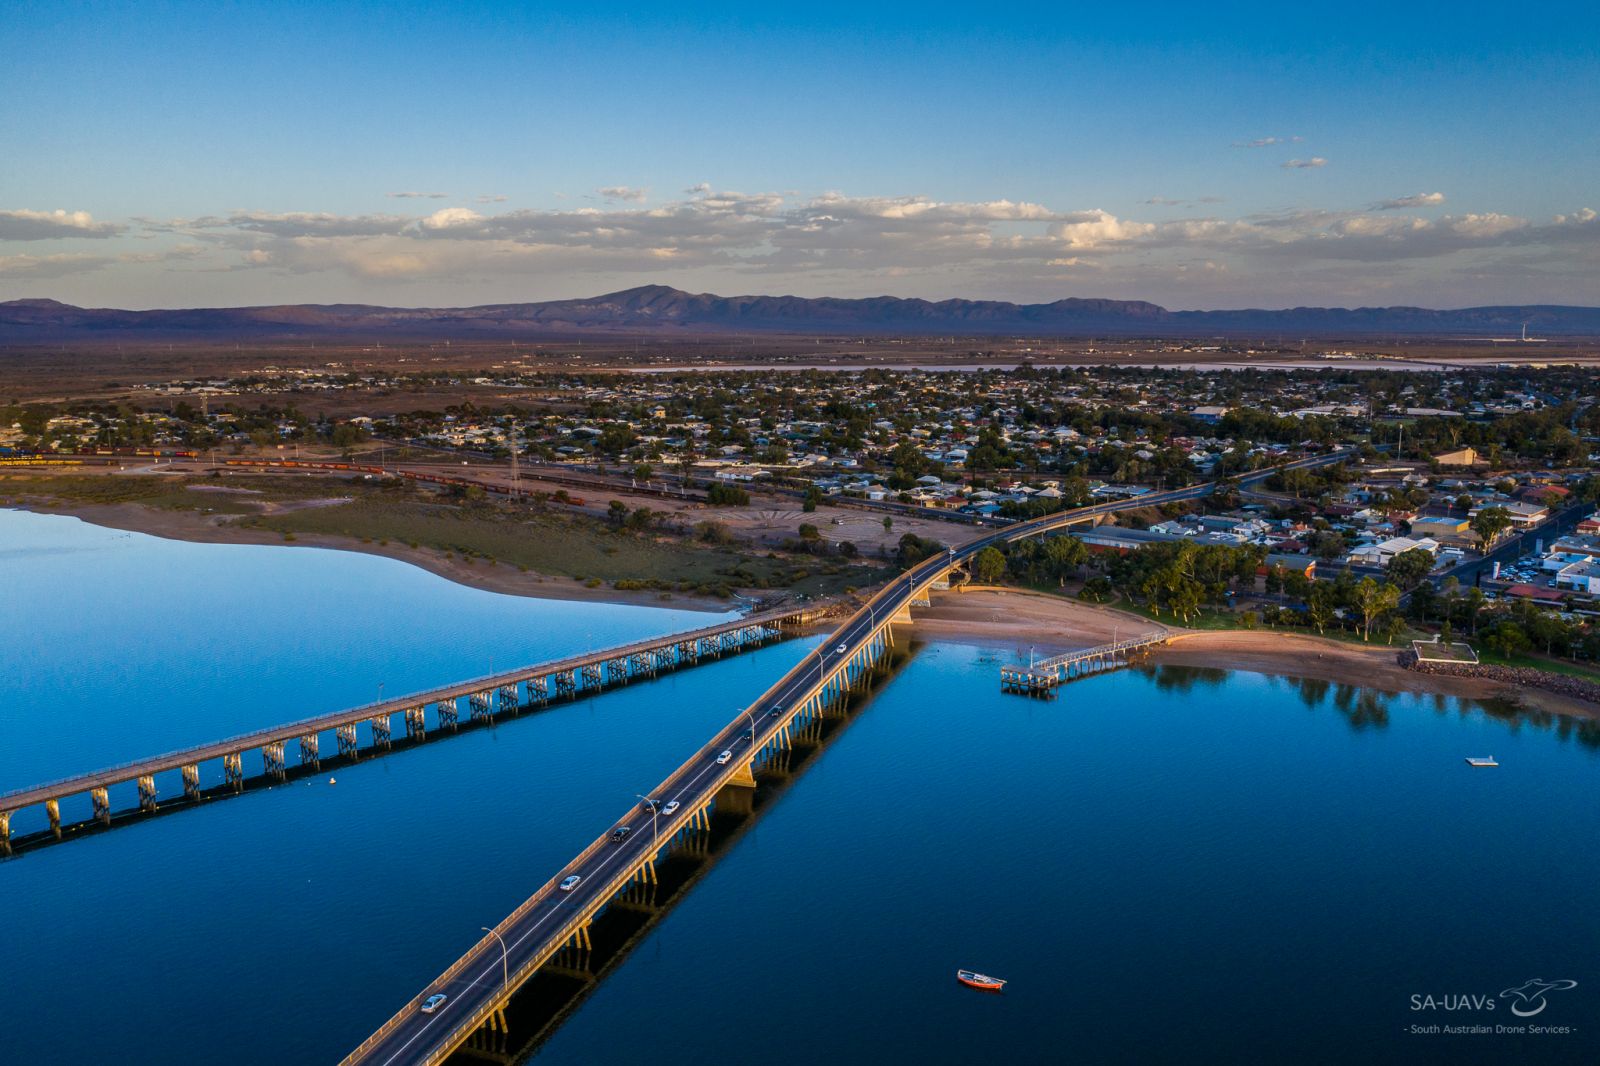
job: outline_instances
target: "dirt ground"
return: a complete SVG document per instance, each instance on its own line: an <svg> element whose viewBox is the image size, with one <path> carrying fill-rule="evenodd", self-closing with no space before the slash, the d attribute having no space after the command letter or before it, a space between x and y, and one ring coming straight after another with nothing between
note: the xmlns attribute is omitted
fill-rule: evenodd
<svg viewBox="0 0 1600 1066"><path fill-rule="evenodd" d="M1506 699L1527 707L1560 714L1600 718L1600 706L1550 693L1486 680L1423 675L1402 668L1396 659L1399 648L1381 644L1361 645L1275 630L1196 631L1172 626L1173 641L1150 654L1152 663L1231 669L1365 686L1383 691L1433 693L1483 699ZM914 612L914 629L922 636L1012 647L1025 656L1031 647L1044 655L1102 644L1159 628L1159 624L1133 614L1062 598L1018 590L977 590L934 594L931 608Z"/></svg>

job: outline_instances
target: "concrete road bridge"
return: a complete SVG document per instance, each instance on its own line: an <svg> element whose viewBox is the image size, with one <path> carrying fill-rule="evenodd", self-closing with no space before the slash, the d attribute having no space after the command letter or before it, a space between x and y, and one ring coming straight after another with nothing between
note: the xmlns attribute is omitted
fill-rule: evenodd
<svg viewBox="0 0 1600 1066"><path fill-rule="evenodd" d="M864 682L895 642L894 623L910 623L912 606L926 603L932 589L948 586L951 573L987 547L1066 530L1121 511L1197 499L1212 493L1215 482L1123 500L1097 503L1010 526L922 561L881 588L819 646L723 727L652 792L650 806L625 811L591 843L344 1059L345 1066L393 1066L440 1063L481 1028L504 1029L506 1004L519 987L559 954L588 949L590 922L638 883L653 881L658 857L681 835L706 825L723 791L755 788L757 768L789 745L792 734L828 714ZM1279 470L1330 465L1352 456L1342 451L1303 459L1238 477L1240 483L1258 482Z"/></svg>
<svg viewBox="0 0 1600 1066"><path fill-rule="evenodd" d="M282 781L299 768L318 768L326 757L347 760L426 740L429 731L448 733L558 701L577 698L777 640L824 616L826 609L815 606L768 611L693 630L576 655L256 731L0 794L0 855L11 849L13 816L28 808L43 807L49 827L30 836L29 843L72 839L72 823L64 827L60 805L67 797L89 795L91 818L78 827L109 826L114 820L154 813L175 802L191 804L244 791L248 780ZM156 776L174 771L181 775L182 796L159 801ZM114 812L111 788L132 783L137 788L137 807ZM221 761L221 786L202 787L202 764ZM333 752L322 743L331 733Z"/></svg>

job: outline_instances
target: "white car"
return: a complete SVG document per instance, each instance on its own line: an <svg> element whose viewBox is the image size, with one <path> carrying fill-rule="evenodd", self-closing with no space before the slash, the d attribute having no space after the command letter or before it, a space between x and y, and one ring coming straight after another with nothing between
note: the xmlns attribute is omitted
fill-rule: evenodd
<svg viewBox="0 0 1600 1066"><path fill-rule="evenodd" d="M662 817L669 817L676 813L680 806L679 801L671 801L662 808L661 813Z"/></svg>
<svg viewBox="0 0 1600 1066"><path fill-rule="evenodd" d="M723 750L717 757L715 762L719 765L724 765L730 762L732 757L732 753L731 750Z"/></svg>
<svg viewBox="0 0 1600 1066"><path fill-rule="evenodd" d="M447 999L446 994L434 994L427 999L419 1008L420 1012L426 1014L430 1014L437 1010Z"/></svg>
<svg viewBox="0 0 1600 1066"><path fill-rule="evenodd" d="M569 892L576 888L582 881L581 875L570 875L562 881L558 887L561 892Z"/></svg>
<svg viewBox="0 0 1600 1066"><path fill-rule="evenodd" d="M845 654L848 650L848 645L845 643L840 643L835 649L835 653L841 655Z"/></svg>

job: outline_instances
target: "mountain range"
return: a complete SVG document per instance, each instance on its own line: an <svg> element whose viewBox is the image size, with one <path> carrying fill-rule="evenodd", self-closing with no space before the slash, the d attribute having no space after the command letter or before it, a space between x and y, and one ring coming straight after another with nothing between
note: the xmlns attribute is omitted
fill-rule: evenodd
<svg viewBox="0 0 1600 1066"><path fill-rule="evenodd" d="M1133 336L1341 336L1517 337L1525 324L1531 336L1600 337L1600 308L1550 305L1495 306L1437 310L1406 306L1172 311L1145 301L1072 298L1037 304L958 299L932 301L882 296L856 299L694 294L662 285L649 285L591 298L453 308L400 308L351 304L145 310L82 308L43 298L0 302L0 343L22 344L96 341L260 341L300 339L395 340L559 337L597 331L676 334L743 333L903 336L978 335L1086 337Z"/></svg>

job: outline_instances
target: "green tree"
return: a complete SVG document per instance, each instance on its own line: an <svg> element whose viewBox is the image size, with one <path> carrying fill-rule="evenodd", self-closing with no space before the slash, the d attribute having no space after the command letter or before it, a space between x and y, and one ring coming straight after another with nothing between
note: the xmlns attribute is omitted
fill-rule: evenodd
<svg viewBox="0 0 1600 1066"><path fill-rule="evenodd" d="M891 532L893 527L893 518L886 515L882 520L882 525L885 532L887 534Z"/></svg>
<svg viewBox="0 0 1600 1066"><path fill-rule="evenodd" d="M822 493L814 484L805 490L802 506L803 512L810 513L815 511L822 498Z"/></svg>
<svg viewBox="0 0 1600 1066"><path fill-rule="evenodd" d="M1320 582L1312 585L1307 601L1307 614L1320 635L1325 633L1326 627L1334 621L1335 606L1330 586Z"/></svg>
<svg viewBox="0 0 1600 1066"><path fill-rule="evenodd" d="M1471 521L1471 529L1479 538L1481 550L1486 550L1512 523L1510 512L1506 508L1497 506L1482 509Z"/></svg>
<svg viewBox="0 0 1600 1066"><path fill-rule="evenodd" d="M1364 641L1369 640L1373 623L1398 608L1400 597L1400 590L1388 582L1379 583L1371 577L1365 577L1357 586L1355 592L1355 604L1362 617L1362 633Z"/></svg>
<svg viewBox="0 0 1600 1066"><path fill-rule="evenodd" d="M620 528L626 520L628 513L628 508L623 502L616 500L609 501L606 519L613 528Z"/></svg>
<svg viewBox="0 0 1600 1066"><path fill-rule="evenodd" d="M1431 552L1424 548L1414 548L1399 553L1392 557L1387 567L1387 576L1404 591L1416 588L1430 573L1436 560Z"/></svg>
<svg viewBox="0 0 1600 1066"><path fill-rule="evenodd" d="M983 548L975 557L973 563L973 577L980 584L997 584L1006 573L1007 563L1005 555L995 548L991 546Z"/></svg>

